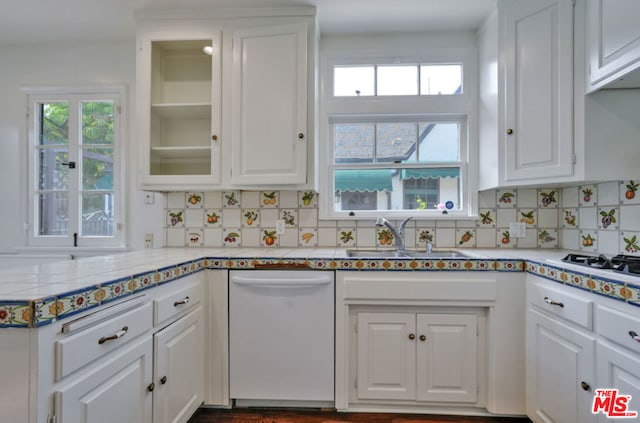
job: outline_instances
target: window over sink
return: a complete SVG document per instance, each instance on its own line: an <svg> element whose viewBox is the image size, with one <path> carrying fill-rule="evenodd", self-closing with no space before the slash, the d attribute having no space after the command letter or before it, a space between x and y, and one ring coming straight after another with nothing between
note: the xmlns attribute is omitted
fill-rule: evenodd
<svg viewBox="0 0 640 423"><path fill-rule="evenodd" d="M351 50L335 47L325 49L321 58L323 87L321 99L320 128L321 132L320 217L327 219L368 219L381 216L393 218L412 216L417 219L475 218L477 214L477 141L476 68L474 48L430 49L416 48L416 54L409 54L405 57L389 57L383 49L378 52L355 48ZM369 53L362 57L362 50Z"/></svg>

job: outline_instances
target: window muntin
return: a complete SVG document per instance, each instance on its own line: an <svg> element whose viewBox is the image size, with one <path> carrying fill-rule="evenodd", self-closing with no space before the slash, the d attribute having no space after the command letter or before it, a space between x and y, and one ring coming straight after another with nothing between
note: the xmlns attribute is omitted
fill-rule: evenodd
<svg viewBox="0 0 640 423"><path fill-rule="evenodd" d="M463 93L463 64L439 64L365 65L342 65L333 67L333 97L407 96L459 95Z"/></svg>
<svg viewBox="0 0 640 423"><path fill-rule="evenodd" d="M121 89L115 91L90 94L52 93L32 93L30 99L31 109L34 115L32 140L35 151L29 162L34 178L30 180L32 196L30 203L31 227L30 245L71 246L76 237L78 245L109 247L123 245L124 233L119 228L123 210L120 198L120 170L118 150L120 129L119 104Z"/></svg>

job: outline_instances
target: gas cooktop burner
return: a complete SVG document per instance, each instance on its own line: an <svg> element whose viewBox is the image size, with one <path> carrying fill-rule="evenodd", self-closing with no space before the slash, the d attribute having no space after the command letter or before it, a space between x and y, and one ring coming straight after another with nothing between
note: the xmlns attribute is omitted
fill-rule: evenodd
<svg viewBox="0 0 640 423"><path fill-rule="evenodd" d="M567 263L575 264L598 269L611 270L622 273L640 276L640 257L620 254L615 256L610 259L603 255L594 256L596 255L569 254L561 260Z"/></svg>
<svg viewBox="0 0 640 423"><path fill-rule="evenodd" d="M613 266L611 261L607 257L603 255L595 256L576 254L569 254L561 260L568 263L581 265L595 268L604 269L611 269Z"/></svg>

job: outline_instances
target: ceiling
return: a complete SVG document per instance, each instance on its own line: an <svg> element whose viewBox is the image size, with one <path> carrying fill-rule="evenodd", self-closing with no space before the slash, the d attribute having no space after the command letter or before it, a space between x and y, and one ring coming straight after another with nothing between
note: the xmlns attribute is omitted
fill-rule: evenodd
<svg viewBox="0 0 640 423"><path fill-rule="evenodd" d="M0 44L34 43L71 40L122 39L134 37L134 23L133 12L138 9L163 8L172 9L176 8L251 7L313 5L317 7L318 20L321 33L401 32L475 29L495 6L497 0L0 0Z"/></svg>

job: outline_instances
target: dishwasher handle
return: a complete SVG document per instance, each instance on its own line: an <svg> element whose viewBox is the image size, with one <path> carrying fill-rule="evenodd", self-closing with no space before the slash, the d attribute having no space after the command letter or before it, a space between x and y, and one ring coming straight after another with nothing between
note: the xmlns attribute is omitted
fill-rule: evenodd
<svg viewBox="0 0 640 423"><path fill-rule="evenodd" d="M302 288L329 284L332 282L332 278L328 276L324 277L300 278L262 278L239 276L232 276L230 281L234 284L239 285L247 285L264 287L285 288Z"/></svg>

